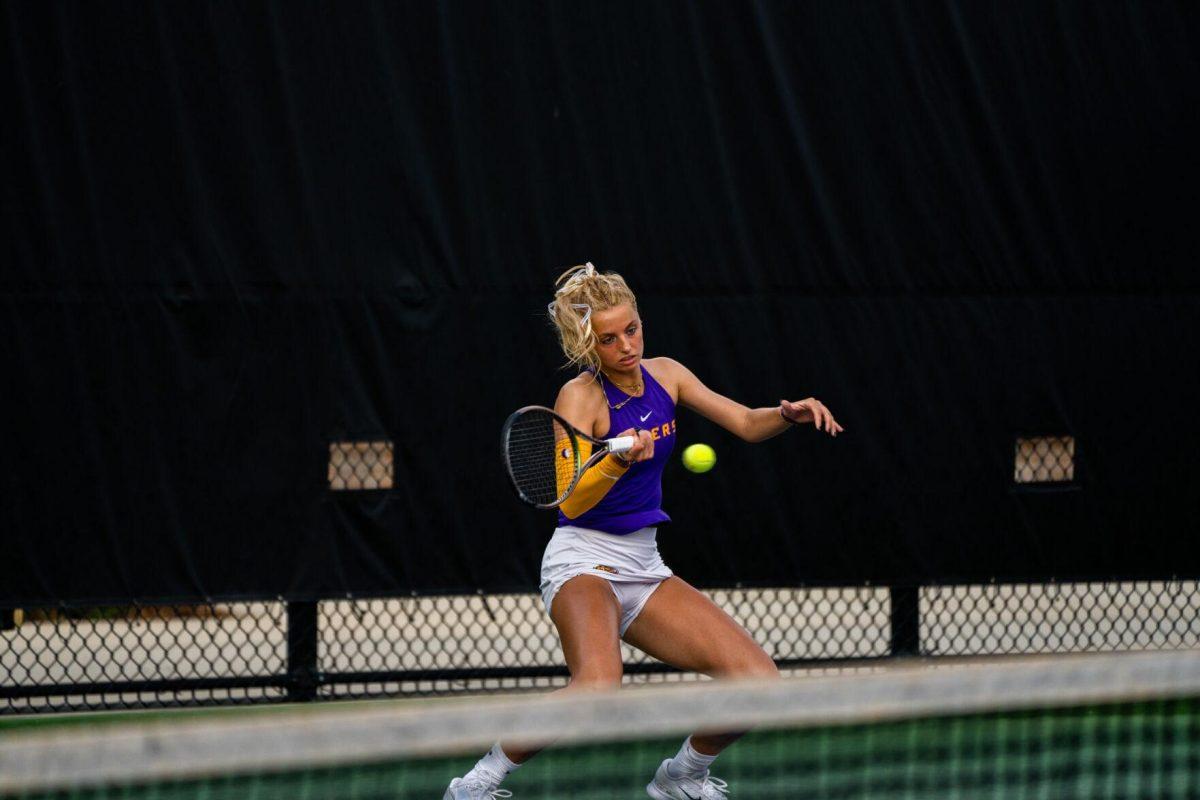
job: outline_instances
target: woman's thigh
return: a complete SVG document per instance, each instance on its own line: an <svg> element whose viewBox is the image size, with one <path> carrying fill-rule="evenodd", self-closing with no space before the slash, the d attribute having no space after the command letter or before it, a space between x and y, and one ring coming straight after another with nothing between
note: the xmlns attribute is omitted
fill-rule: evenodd
<svg viewBox="0 0 1200 800"><path fill-rule="evenodd" d="M625 640L653 657L684 670L724 677L770 677L779 674L773 661L746 630L701 592L676 576L663 582L649 599L642 611L625 632Z"/></svg>
<svg viewBox="0 0 1200 800"><path fill-rule="evenodd" d="M565 659L574 683L584 683L600 685L615 685L619 683L622 672L619 631L620 609L616 596L606 580L592 575L579 575L566 582L559 590L552 601L550 614L559 634Z"/></svg>

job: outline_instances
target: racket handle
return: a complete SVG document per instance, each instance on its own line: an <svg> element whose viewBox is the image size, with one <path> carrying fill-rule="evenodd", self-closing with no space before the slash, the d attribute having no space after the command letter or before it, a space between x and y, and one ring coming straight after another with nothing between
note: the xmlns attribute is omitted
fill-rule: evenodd
<svg viewBox="0 0 1200 800"><path fill-rule="evenodd" d="M630 450L636 442L638 438L629 436L619 437L605 440L610 452L616 454L622 454Z"/></svg>

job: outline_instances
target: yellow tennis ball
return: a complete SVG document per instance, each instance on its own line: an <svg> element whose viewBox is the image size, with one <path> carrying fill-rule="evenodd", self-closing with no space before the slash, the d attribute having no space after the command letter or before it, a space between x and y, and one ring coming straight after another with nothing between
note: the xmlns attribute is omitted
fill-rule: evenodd
<svg viewBox="0 0 1200 800"><path fill-rule="evenodd" d="M685 468L694 473L703 473L712 469L715 464L716 458L715 452L712 447L706 444L699 443L690 445L683 450L682 459Z"/></svg>

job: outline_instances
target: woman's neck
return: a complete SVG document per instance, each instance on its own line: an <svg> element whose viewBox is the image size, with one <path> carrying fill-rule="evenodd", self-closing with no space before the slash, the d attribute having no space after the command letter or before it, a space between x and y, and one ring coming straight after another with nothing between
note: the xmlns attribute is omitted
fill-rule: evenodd
<svg viewBox="0 0 1200 800"><path fill-rule="evenodd" d="M639 364L627 370L622 371L602 369L603 377L618 388L629 393L635 393L641 390L643 383L641 365Z"/></svg>

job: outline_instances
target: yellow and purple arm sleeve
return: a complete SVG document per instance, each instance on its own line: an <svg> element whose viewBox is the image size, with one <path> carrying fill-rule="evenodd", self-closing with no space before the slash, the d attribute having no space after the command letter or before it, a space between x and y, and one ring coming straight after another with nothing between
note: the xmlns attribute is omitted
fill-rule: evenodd
<svg viewBox="0 0 1200 800"><path fill-rule="evenodd" d="M574 519L597 505L629 467L611 453L583 474L571 495L559 507L568 519ZM560 493L566 489L574 475L574 462L567 458L559 458L557 474L558 488ZM592 451L591 442L580 442L582 460L589 458ZM569 440L563 439L558 444L556 448L559 453L569 453Z"/></svg>

